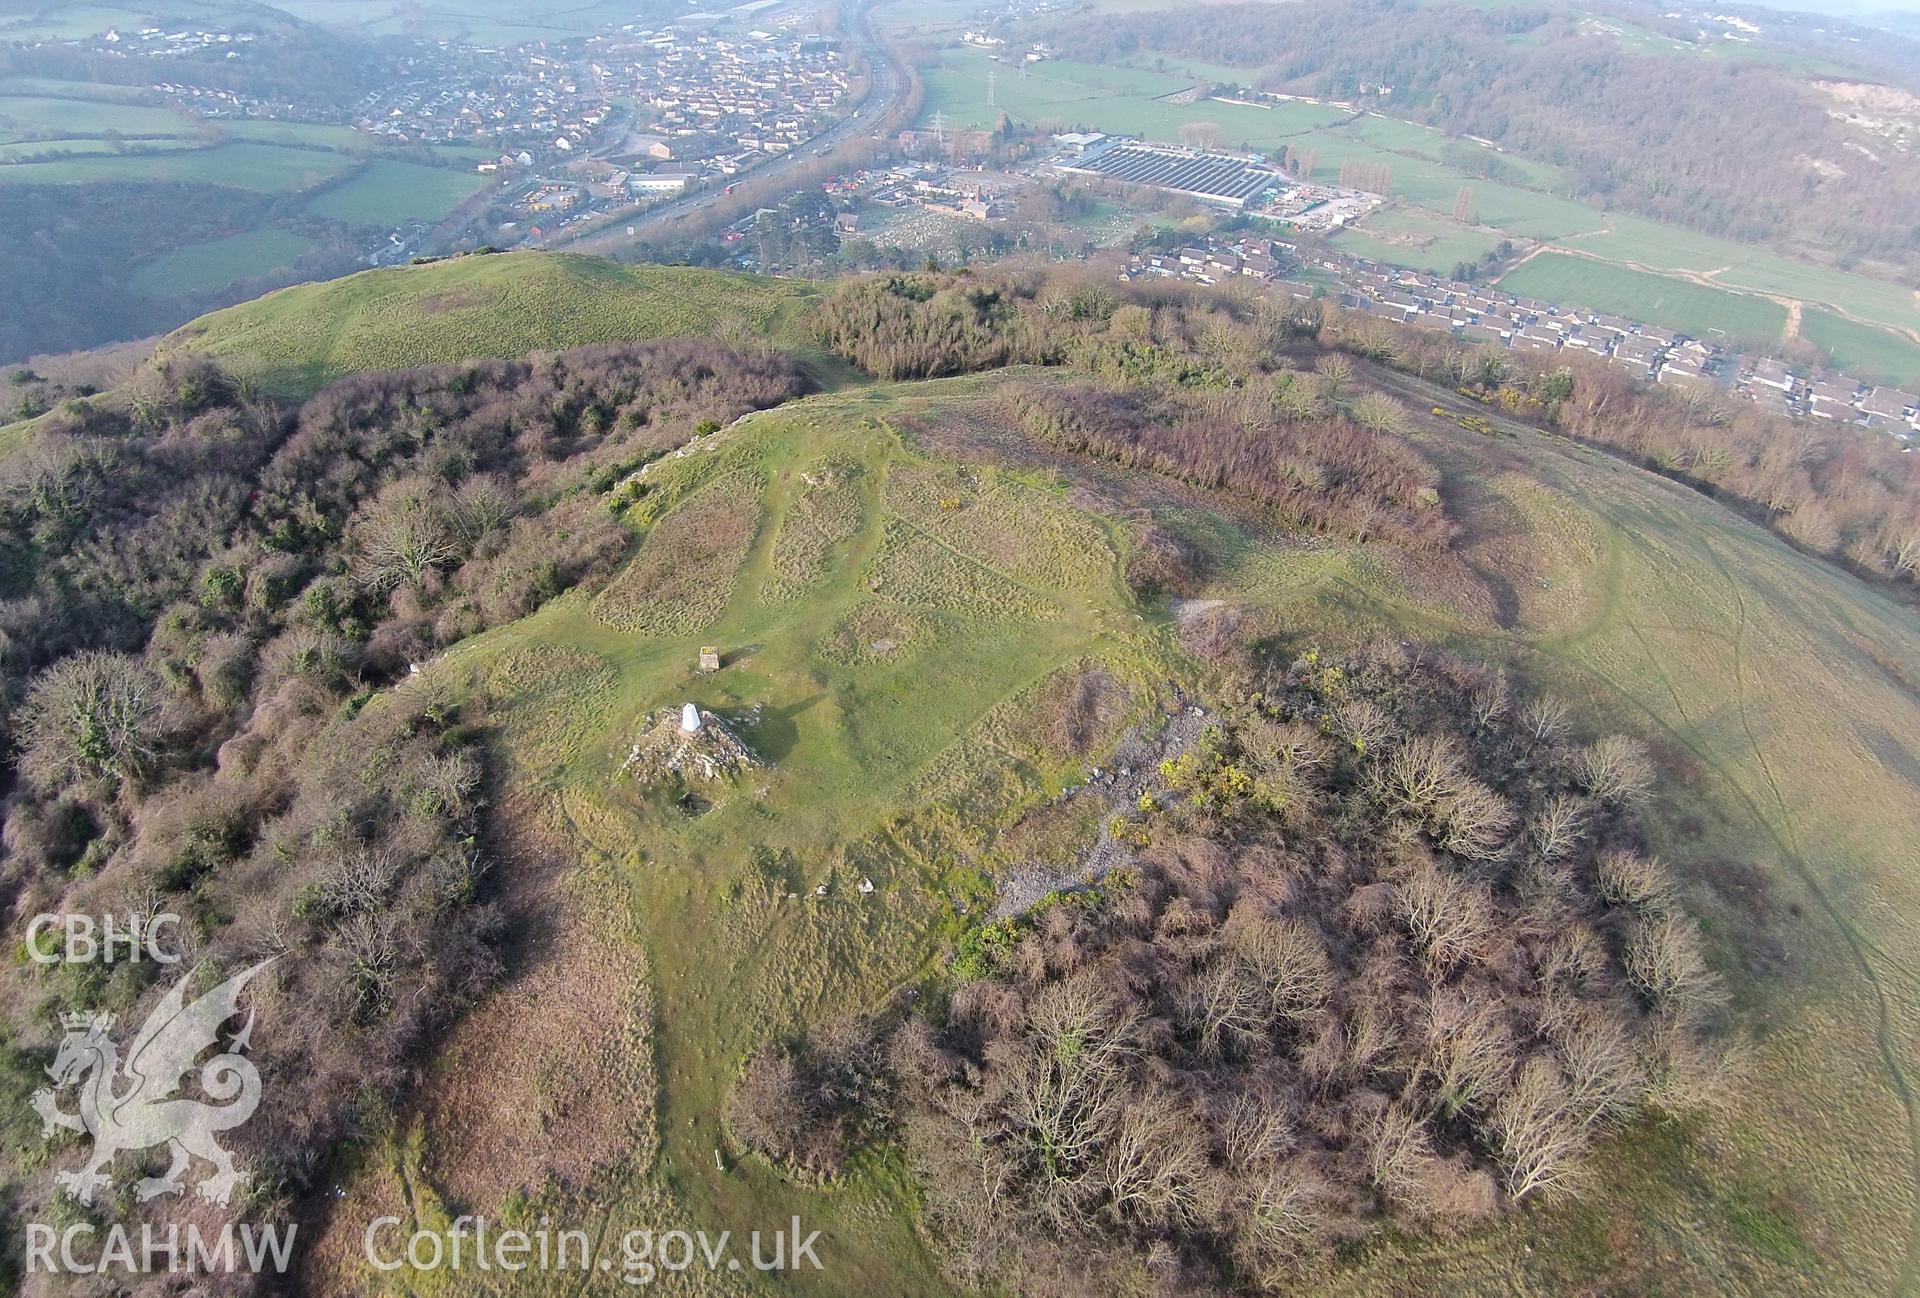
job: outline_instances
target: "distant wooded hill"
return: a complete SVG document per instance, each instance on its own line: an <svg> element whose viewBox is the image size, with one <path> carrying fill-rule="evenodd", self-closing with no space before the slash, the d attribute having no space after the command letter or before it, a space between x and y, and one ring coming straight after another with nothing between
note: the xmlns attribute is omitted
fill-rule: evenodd
<svg viewBox="0 0 1920 1298"><path fill-rule="evenodd" d="M1900 49L1836 62L1812 31L1795 51L1760 40L1732 55L1702 44L1688 25L1639 11L1617 21L1547 7L1485 8L1395 0L1309 0L1280 12L1267 5L1226 5L1124 16L1096 24L1065 20L1049 38L1078 58L1102 63L1163 57L1258 69L1249 79L1260 88L1376 103L1388 111L1558 166L1572 195L1745 241L1788 240L1816 248L1920 269L1920 161L1881 136L1830 115L1839 105L1815 81L1850 75L1898 84L1901 50L1912 78L1911 43L1887 36Z"/></svg>

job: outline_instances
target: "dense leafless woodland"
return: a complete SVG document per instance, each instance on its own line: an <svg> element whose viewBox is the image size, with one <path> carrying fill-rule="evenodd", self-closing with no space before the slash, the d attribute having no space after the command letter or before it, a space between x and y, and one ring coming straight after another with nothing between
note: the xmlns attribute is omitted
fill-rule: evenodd
<svg viewBox="0 0 1920 1298"><path fill-rule="evenodd" d="M1503 349L1469 347L1443 335L1325 308L1317 317L1316 336L1325 343L1421 377L1459 387L1502 411L1546 424L1701 490L1791 539L1801 548L1907 589L1920 580L1920 459L1903 453L1894 438L1853 427L1778 419L1703 388L1647 388L1596 359L1537 359Z"/></svg>
<svg viewBox="0 0 1920 1298"><path fill-rule="evenodd" d="M1299 302L1250 289L1208 290L1169 282L1118 284L1090 273L1056 268L981 273L890 275L849 282L831 294L817 316L822 340L860 367L885 379L953 375L1022 364L1063 366L1085 381L1024 390L1007 408L1008 418L1063 448L1156 469L1269 504L1287 524L1420 547L1445 546L1454 532L1441 502L1423 496L1431 475L1417 449L1396 435L1408 428L1408 410L1363 370L1368 361L1460 389L1505 414L1563 431L1714 495L1811 551L1876 577L1907 584L1920 579L1920 458L1902 454L1896 442L1852 428L1783 421L1727 402L1711 391L1640 386L1598 360L1538 358L1348 312L1322 300Z"/></svg>
<svg viewBox="0 0 1920 1298"><path fill-rule="evenodd" d="M253 988L275 1032L255 1045L277 1103L242 1133L259 1202L303 1198L333 1153L405 1087L427 1033L494 977L504 914L489 879L485 717L464 714L424 686L376 692L463 635L525 614L562 589L599 580L627 552L629 533L604 505L606 489L648 459L744 412L795 396L803 382L785 362L695 341L590 349L520 361L354 376L291 411L254 397L207 363L184 358L147 371L127 391L66 411L8 462L0 493L6 728L17 758L5 806L3 886L12 914L174 912L190 919L189 961L207 961L206 978L273 955L291 955ZM136 1014L152 994L153 963L21 968L0 990L32 1027L0 1048L0 1073L28 1079L68 1008ZM9 1160L3 1167L15 1206L39 1202L51 1173ZM38 1149L38 1125L23 1105L7 1116L10 1150Z"/></svg>
<svg viewBox="0 0 1920 1298"><path fill-rule="evenodd" d="M1455 531L1440 503L1439 474L1402 438L1369 428L1319 402L1296 418L1275 417L1275 411L1291 400L1291 384L1318 386L1314 375L1288 375L1278 383L1249 386L1223 401L1203 402L1141 389L1118 391L1086 385L1036 388L1014 399L1016 421L1043 441L1059 449L1170 476L1263 509L1289 528L1331 532L1362 541L1382 539L1418 548L1445 549Z"/></svg>
<svg viewBox="0 0 1920 1298"><path fill-rule="evenodd" d="M1312 655L1252 674L1245 697L1186 754L1161 768L1165 787L1115 832L1145 844L1136 865L965 940L949 1000L880 1022L842 1021L751 1059L732 1112L735 1134L781 1162L830 1176L864 1140L904 1141L925 1188L930 1216L962 1278L1034 1294L1101 1294L1144 1269L1167 1286L1275 1290L1338 1243L1381 1228L1452 1232L1530 1201L1578 1193L1611 1130L1710 1101L1722 1070L1702 1042L1720 997L1691 920L1678 908L1664 867L1647 852L1636 813L1655 775L1646 750L1625 737L1578 740L1555 699L1513 697L1501 676L1397 645L1338 662Z"/></svg>

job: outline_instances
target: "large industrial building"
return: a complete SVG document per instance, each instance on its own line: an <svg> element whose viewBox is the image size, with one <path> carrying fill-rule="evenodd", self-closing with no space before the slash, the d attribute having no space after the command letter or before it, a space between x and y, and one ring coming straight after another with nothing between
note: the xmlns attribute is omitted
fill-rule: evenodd
<svg viewBox="0 0 1920 1298"><path fill-rule="evenodd" d="M1053 165L1063 173L1088 175L1165 190L1218 206L1239 210L1269 191L1288 183L1280 172L1257 161L1235 155L1148 144L1128 139L1100 139L1089 147L1085 136L1064 137L1064 153Z"/></svg>

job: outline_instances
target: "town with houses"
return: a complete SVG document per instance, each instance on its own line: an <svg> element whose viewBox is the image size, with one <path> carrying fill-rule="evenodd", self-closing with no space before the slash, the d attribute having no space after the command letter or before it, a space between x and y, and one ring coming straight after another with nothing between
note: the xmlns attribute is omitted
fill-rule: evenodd
<svg viewBox="0 0 1920 1298"><path fill-rule="evenodd" d="M721 35L703 29L719 15L689 15L660 30L633 25L583 41L563 56L525 47L509 50L467 50L433 82L405 84L370 96L352 115L356 129L406 142L486 144L500 148L499 156L476 164L484 172L578 164L592 157L613 160L593 178L607 191L623 191L635 198L675 192L708 175L731 177L754 163L797 147L828 123L849 89L846 65L832 40L794 30L792 18L763 30ZM782 0L752 0L724 16L747 19Z"/></svg>
<svg viewBox="0 0 1920 1298"><path fill-rule="evenodd" d="M1134 256L1123 273L1129 277L1164 275L1205 284L1228 282L1238 277L1274 283L1302 298L1328 292L1341 306L1413 326L1429 328L1487 346L1601 359L1643 382L1706 384L1752 401L1767 412L1787 418L1829 420L1886 431L1912 447L1920 446L1920 396L1894 387L1869 385L1829 371L1801 377L1776 358L1747 356L1713 343L1605 313L1573 309L1333 252L1306 249L1280 240L1207 238L1172 252ZM1320 278L1320 284L1301 277L1305 272Z"/></svg>
<svg viewBox="0 0 1920 1298"><path fill-rule="evenodd" d="M552 246L581 226L701 188L727 185L754 166L805 146L842 115L852 76L839 42L810 31L815 12L782 0L749 0L726 9L688 12L662 24L633 23L573 41L495 47L423 40L397 56L400 75L350 106L274 102L165 75L187 52L236 51L256 38L250 33L149 26L97 36L93 47L117 56L160 59L155 85L169 100L205 118L329 122L390 143L460 150L473 169L502 180L490 201L497 221L490 235L502 246ZM790 218L798 226L824 221L841 241L863 233L861 210L909 210L966 221L1001 222L1014 217L1020 191L1042 180L1075 182L1109 192L1156 192L1229 217L1258 219L1287 238L1198 237L1185 249L1132 256L1122 273L1216 283L1237 277L1272 282L1297 294L1329 293L1344 306L1494 347L1597 358L1647 382L1709 384L1784 417L1858 424L1920 446L1920 395L1827 372L1797 373L1777 358L1743 355L1714 340L1688 337L1631 319L1571 308L1345 255L1314 239L1362 221L1388 200L1362 188L1303 183L1261 155L1202 149L1087 131L1057 133L1032 162L992 169L993 133L948 130L932 125L898 132L894 159L825 183L825 202ZM394 264L430 249L435 230L415 220L391 231L366 254L372 264ZM1034 63L1056 56L1045 44L1014 48L989 30L960 37L1004 62ZM723 242L740 243L761 212L721 232ZM1015 7L1033 14L1059 7L1056 0L1021 0Z"/></svg>
<svg viewBox="0 0 1920 1298"><path fill-rule="evenodd" d="M717 12L688 12L659 27L630 24L573 42L495 47L422 40L398 61L394 80L348 107L276 102L222 88L163 79L154 84L171 102L214 120L287 120L346 125L371 138L395 145L454 146L482 154L472 167L518 185L507 201L521 219L506 229L537 245L564 227L666 198L706 182L725 184L745 169L801 146L833 121L849 90L849 70L837 41L805 30L814 14L780 0L751 0ZM146 55L252 41L251 34L143 29L133 34L109 31L99 43L117 54ZM368 255L374 265L403 259L419 249L407 230L398 230Z"/></svg>
<svg viewBox="0 0 1920 1298"><path fill-rule="evenodd" d="M1167 190L1228 213L1263 218L1287 236L1201 236L1184 248L1130 256L1121 272L1124 277L1167 276L1204 284L1244 281L1269 283L1303 298L1326 293L1344 307L1494 347L1600 359L1645 382L1707 385L1787 418L1837 421L1882 430L1920 448L1920 396L1900 389L1863 383L1831 371L1797 374L1776 358L1743 354L1711 339L1696 338L1614 315L1571 308L1347 255L1305 237L1337 230L1385 203L1379 195L1325 185L1305 185L1253 158L1088 133L1056 135L1053 149L1033 168L997 170L912 156L827 182L825 195L842 209L822 211L842 239L865 232L858 208L906 209L988 223L1012 219L1020 192L1043 176L1106 180ZM898 142L903 153L978 154L987 148L983 132L953 132L937 144L928 131L906 131ZM737 241L753 225L750 217L726 234Z"/></svg>
<svg viewBox="0 0 1920 1298"><path fill-rule="evenodd" d="M1491 346L1599 358L1644 382L1711 384L1781 417L1839 421L1883 430L1920 446L1920 396L1897 388L1865 384L1829 370L1798 376L1776 358L1745 355L1717 343L1600 312L1578 310L1326 250L1313 252L1273 238L1207 238L1174 252L1135 256L1125 275L1165 275L1211 284L1241 278L1284 282L1308 265L1333 286L1341 305ZM1363 218L1385 202L1379 195L1333 186L1302 184L1257 156L1170 146L1087 131L1059 134L1040 172L1159 189L1229 213L1261 217L1301 234L1326 234ZM910 164L894 168L866 192L886 202L916 202L927 209L991 220L1006 211L1015 176ZM1293 291L1309 296L1312 286L1294 280Z"/></svg>

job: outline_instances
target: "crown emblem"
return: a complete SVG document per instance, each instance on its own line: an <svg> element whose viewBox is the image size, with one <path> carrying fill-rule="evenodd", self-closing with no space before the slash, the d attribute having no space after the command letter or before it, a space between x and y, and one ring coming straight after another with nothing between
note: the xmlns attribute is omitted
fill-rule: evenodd
<svg viewBox="0 0 1920 1298"><path fill-rule="evenodd" d="M116 1018L110 1013L84 1012L70 1012L62 1014L62 1024L64 1031L71 1033L97 1030L104 1033L111 1028Z"/></svg>

